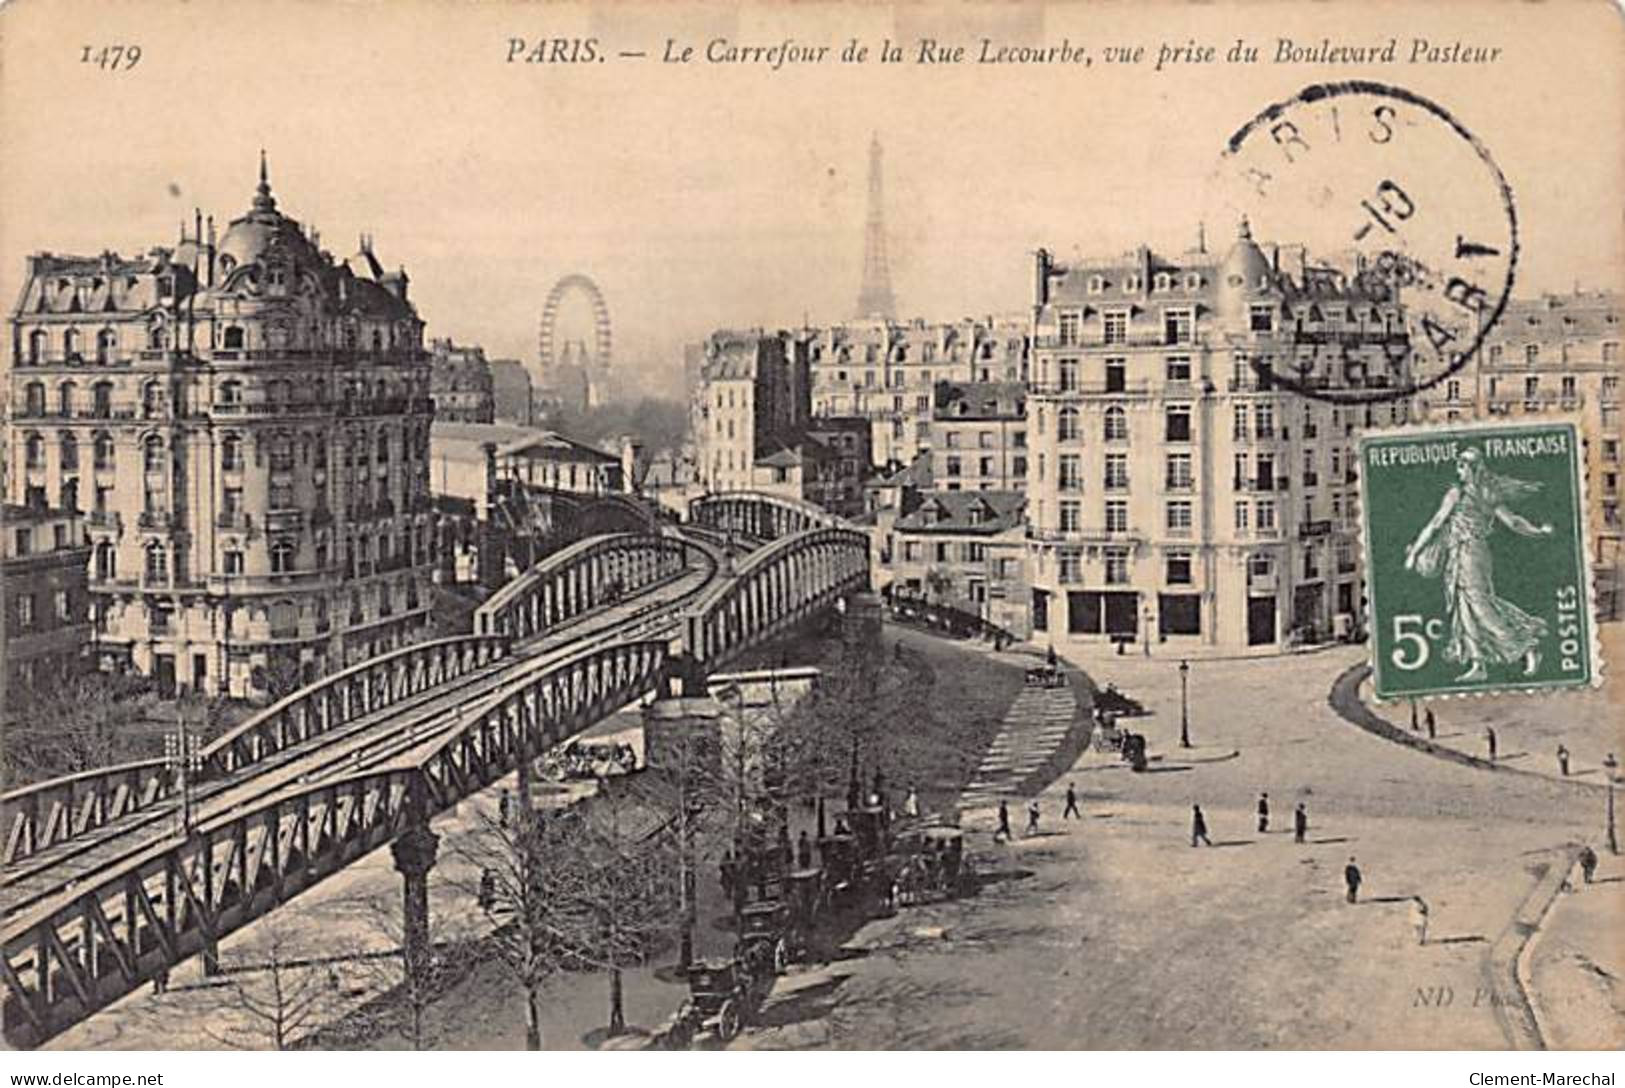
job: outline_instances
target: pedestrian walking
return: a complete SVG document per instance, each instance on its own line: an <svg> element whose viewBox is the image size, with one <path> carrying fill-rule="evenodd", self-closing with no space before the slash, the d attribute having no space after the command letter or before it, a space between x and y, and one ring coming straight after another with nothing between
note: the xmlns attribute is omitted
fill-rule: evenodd
<svg viewBox="0 0 1625 1088"><path fill-rule="evenodd" d="M1486 727L1484 734L1487 744L1489 761L1493 763L1497 760L1497 737L1493 727Z"/></svg>
<svg viewBox="0 0 1625 1088"><path fill-rule="evenodd" d="M908 791L903 806L903 814L908 817L918 817L920 813L919 801L915 789L911 787Z"/></svg>
<svg viewBox="0 0 1625 1088"><path fill-rule="evenodd" d="M903 659L903 648L901 642L899 641L894 643L893 661L900 663Z"/></svg>
<svg viewBox="0 0 1625 1088"><path fill-rule="evenodd" d="M499 822L501 827L505 829L509 824L511 804L511 800L509 792L505 789L501 791L499 798Z"/></svg>
<svg viewBox="0 0 1625 1088"><path fill-rule="evenodd" d="M1047 650L1046 658L1048 666L1052 669L1056 668L1058 663L1057 653L1051 644Z"/></svg>
<svg viewBox="0 0 1625 1088"><path fill-rule="evenodd" d="M1592 883L1598 863L1598 854L1587 844L1582 849L1579 855L1579 860L1582 870L1584 882L1588 885Z"/></svg>
<svg viewBox="0 0 1625 1088"><path fill-rule="evenodd" d="M152 980L152 991L154 995L160 995L168 992L170 975L169 968L165 966L160 968Z"/></svg>
<svg viewBox="0 0 1625 1088"><path fill-rule="evenodd" d="M1209 838L1207 826L1204 815L1199 805L1193 805L1192 817L1191 846L1195 847L1199 840L1211 847L1213 844Z"/></svg>
<svg viewBox="0 0 1625 1088"><path fill-rule="evenodd" d="M1294 812L1294 842L1300 844L1305 843L1308 827L1308 819L1305 804L1300 801L1296 806Z"/></svg>
<svg viewBox="0 0 1625 1088"><path fill-rule="evenodd" d="M796 852L797 868L804 870L810 868L812 864L812 846L807 832L804 828L800 833L797 842Z"/></svg>
<svg viewBox="0 0 1625 1088"><path fill-rule="evenodd" d="M1425 710L1425 723L1427 732L1429 739L1436 739L1436 719L1433 711L1430 707Z"/></svg>
<svg viewBox="0 0 1625 1088"><path fill-rule="evenodd" d="M1063 815L1063 819L1076 817L1081 820L1081 812L1078 807L1075 786L1069 782L1066 792L1066 803Z"/></svg>
<svg viewBox="0 0 1625 1088"><path fill-rule="evenodd" d="M1040 809L1037 798L1028 801L1027 812L1028 819L1025 832L1027 836L1037 835L1039 829Z"/></svg>
<svg viewBox="0 0 1625 1088"><path fill-rule="evenodd" d="M1427 944L1427 932L1429 917L1429 907L1420 895L1412 897L1410 911L1411 923L1417 935L1418 945L1422 946Z"/></svg>
<svg viewBox="0 0 1625 1088"><path fill-rule="evenodd" d="M1362 874L1356 863L1356 859L1351 856L1345 868L1344 873L1347 892L1347 902L1352 904L1357 902L1358 892L1363 879Z"/></svg>
<svg viewBox="0 0 1625 1088"><path fill-rule="evenodd" d="M1013 837L1010 825L1010 816L1007 802L1001 798L998 810L998 827L994 836L995 842L1009 842Z"/></svg>
<svg viewBox="0 0 1625 1088"><path fill-rule="evenodd" d="M1560 743L1556 750L1556 756L1561 775L1565 777L1569 776L1570 772L1570 754L1568 749Z"/></svg>
<svg viewBox="0 0 1625 1088"><path fill-rule="evenodd" d="M1257 803L1257 829L1260 834L1267 833L1270 813L1267 792L1262 792Z"/></svg>

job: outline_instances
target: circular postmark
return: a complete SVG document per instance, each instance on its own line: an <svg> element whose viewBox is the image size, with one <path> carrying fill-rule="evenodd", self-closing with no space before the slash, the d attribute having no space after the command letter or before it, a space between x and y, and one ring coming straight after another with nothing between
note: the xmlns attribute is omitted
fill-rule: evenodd
<svg viewBox="0 0 1625 1088"><path fill-rule="evenodd" d="M1416 93L1374 82L1353 81L1314 85L1264 110L1232 134L1223 151L1208 212L1250 224L1251 235L1277 244L1273 276L1287 302L1273 342L1247 356L1257 376L1307 396L1346 404L1402 399L1443 381L1470 361L1503 312L1512 290L1519 247L1516 211L1510 186L1483 144L1445 109Z"/></svg>

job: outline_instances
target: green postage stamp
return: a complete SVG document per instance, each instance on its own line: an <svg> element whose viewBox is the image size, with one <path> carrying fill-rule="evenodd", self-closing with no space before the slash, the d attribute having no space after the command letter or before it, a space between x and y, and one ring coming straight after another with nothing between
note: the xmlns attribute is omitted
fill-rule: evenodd
<svg viewBox="0 0 1625 1088"><path fill-rule="evenodd" d="M1435 426L1372 433L1360 439L1363 532L1376 696L1387 700L1470 693L1586 687L1600 681L1591 590L1581 442L1577 425L1565 419L1524 422Z"/></svg>

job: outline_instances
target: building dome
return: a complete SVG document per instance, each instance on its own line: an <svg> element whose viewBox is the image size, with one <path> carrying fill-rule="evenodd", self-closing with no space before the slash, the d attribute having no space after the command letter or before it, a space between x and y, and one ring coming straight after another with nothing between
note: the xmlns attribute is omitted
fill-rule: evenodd
<svg viewBox="0 0 1625 1088"><path fill-rule="evenodd" d="M219 245L218 255L229 260L221 262L228 267L238 267L260 261L270 250L277 248L288 250L290 256L310 258L312 250L298 223L279 212L269 184L263 150L261 156L259 183L249 212L231 222Z"/></svg>
<svg viewBox="0 0 1625 1088"><path fill-rule="evenodd" d="M1219 312L1225 316L1240 316L1245 314L1248 300L1268 293L1274 288L1275 276L1271 263L1253 239L1248 221L1244 216L1239 223L1237 240L1218 269L1217 299Z"/></svg>

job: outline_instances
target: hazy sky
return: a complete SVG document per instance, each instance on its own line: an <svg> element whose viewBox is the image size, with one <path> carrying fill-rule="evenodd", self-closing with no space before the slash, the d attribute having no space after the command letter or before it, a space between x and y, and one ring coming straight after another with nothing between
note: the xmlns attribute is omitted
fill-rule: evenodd
<svg viewBox="0 0 1625 1088"><path fill-rule="evenodd" d="M195 204L223 224L248 208L259 147L268 148L278 202L344 257L367 230L386 265L405 264L428 329L533 363L540 307L553 282L571 271L589 274L608 295L620 363L676 370L679 344L719 325L836 320L850 315L861 272L867 139L878 131L885 147L893 283L905 312L943 319L1029 305L1032 249L1114 253L1141 242L1176 250L1193 242L1204 186L1228 134L1262 108L1312 82L1363 77L1401 85L1444 104L1487 144L1514 189L1525 231L1521 291L1620 284L1625 278L1625 31L1608 3L1285 4L1062 4L942 9L838 6L578 7L550 4L97 3L21 0L0 13L0 134L0 293L15 300L25 255L36 250L87 253L168 245ZM710 39L827 44L931 36L973 44L979 36L1089 46L1092 67L823 65L786 69L659 62L667 36L704 48ZM1498 65L1270 65L1280 37L1354 44L1397 37L1402 58L1415 37L1501 46ZM1101 48L1194 39L1225 49L1241 36L1262 48L1257 66L1107 67ZM506 63L510 38L598 36L611 60L575 66ZM116 75L81 62L83 44L139 42L141 63ZM1233 224L1209 224L1209 240L1227 240ZM648 50L642 60L614 57L619 49Z"/></svg>

